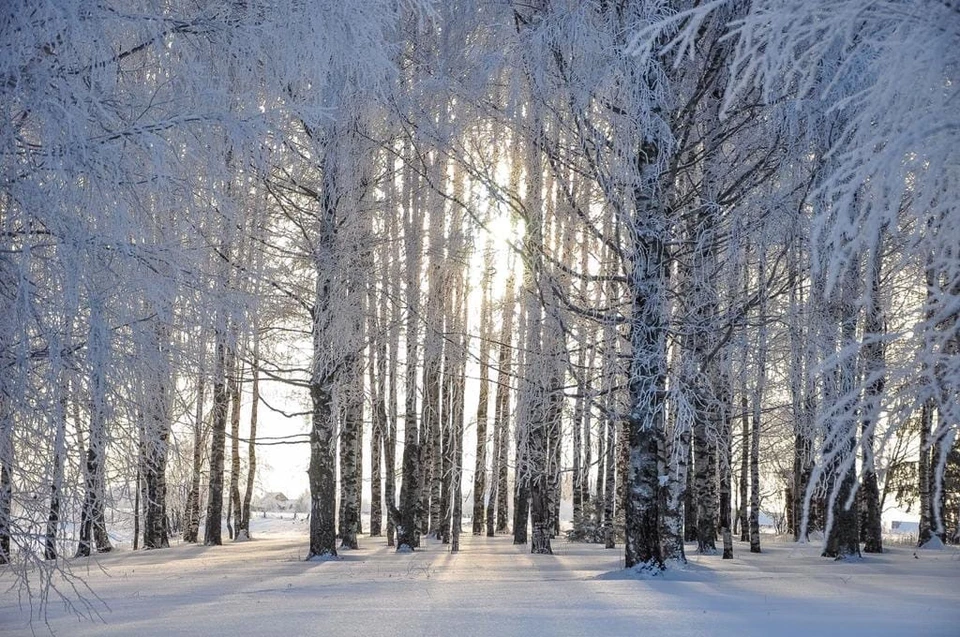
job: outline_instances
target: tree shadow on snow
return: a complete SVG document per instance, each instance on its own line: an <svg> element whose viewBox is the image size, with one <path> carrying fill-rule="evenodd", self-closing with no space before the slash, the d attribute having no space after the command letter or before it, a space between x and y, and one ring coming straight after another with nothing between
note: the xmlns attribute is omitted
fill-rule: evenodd
<svg viewBox="0 0 960 637"><path fill-rule="evenodd" d="M684 563L671 561L663 569L651 568L645 565L624 569L619 569L598 575L593 579L614 581L619 580L706 581L717 580L717 573L712 569L700 564L689 562Z"/></svg>

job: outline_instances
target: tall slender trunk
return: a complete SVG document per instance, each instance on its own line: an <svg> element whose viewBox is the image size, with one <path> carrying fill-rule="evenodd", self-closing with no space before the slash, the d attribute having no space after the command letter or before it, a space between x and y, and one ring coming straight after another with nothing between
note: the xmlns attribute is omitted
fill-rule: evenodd
<svg viewBox="0 0 960 637"><path fill-rule="evenodd" d="M80 535L77 556L89 556L95 546L98 553L113 550L106 531L104 514L105 486L106 423L107 411L106 365L109 358L109 343L103 309L99 299L91 300L90 330L88 348L90 367L90 425L84 464L85 496L81 512Z"/></svg>
<svg viewBox="0 0 960 637"><path fill-rule="evenodd" d="M808 363L805 367L805 375L803 396L802 417L795 439L795 448L797 472L796 484L794 496L794 508L797 521L796 540L806 540L810 530L823 529L822 499L816 499L807 506L807 495L814 471L814 421L817 405L814 387L814 378Z"/></svg>
<svg viewBox="0 0 960 637"><path fill-rule="evenodd" d="M373 295L374 289L372 285L368 294L368 303L371 325L370 333L376 335L369 347L370 361L368 366L371 397L371 444L370 448L371 468L370 531L370 537L377 537L382 534L383 520L383 498L382 461L385 443L385 430L387 426L387 416L385 395L386 383L386 340L382 333L382 326L373 313L378 312Z"/></svg>
<svg viewBox="0 0 960 637"><path fill-rule="evenodd" d="M750 538L750 552L755 553L761 552L759 523L760 507L759 478L759 451L760 429L760 410L758 406L760 400L759 395L755 398L753 420L751 430L750 477L750 511L749 516Z"/></svg>
<svg viewBox="0 0 960 637"><path fill-rule="evenodd" d="M143 480L147 497L144 501L144 549L169 548L169 526L167 516L167 488L166 479L167 451L170 428L170 414L172 398L172 373L170 368L169 351L170 336L168 327L159 321L152 331L151 354L156 357L159 368L152 373L156 376L148 389L149 395L144 422L145 428L143 448Z"/></svg>
<svg viewBox="0 0 960 637"><path fill-rule="evenodd" d="M864 343L862 351L863 366L867 384L864 393L864 402L861 424L862 472L862 484L859 494L861 505L860 529L864 546L863 551L867 553L883 553L880 497L878 479L875 468L875 430L881 409L881 402L885 387L885 366L883 341L885 330L885 320L881 299L881 277L883 233L880 229L875 252L867 274L868 299L865 305Z"/></svg>
<svg viewBox="0 0 960 637"><path fill-rule="evenodd" d="M500 394L502 390L498 384L496 393L493 435L493 452L491 466L491 487L486 506L486 533L487 537L494 537L496 530L496 525L498 506L501 491L500 482L500 475L502 448L505 439L503 434L504 424L502 420L500 405ZM501 519L505 518L501 512ZM505 483L502 489L506 489ZM503 349L502 343L499 348Z"/></svg>
<svg viewBox="0 0 960 637"><path fill-rule="evenodd" d="M572 502L573 532L581 538L584 522L584 493L589 482L590 466L584 456L584 422L591 407L587 395L588 381L587 355L588 345L587 340L589 333L586 320L578 326L576 341L577 353L574 374L577 389L571 426L572 442ZM590 242L583 239L581 243L579 269L584 273L589 271L590 255ZM585 279L581 282L579 291L583 298L588 298L588 285ZM574 224L568 224L571 236L567 239L568 243L575 240L573 233ZM577 182L574 187L579 191L583 187Z"/></svg>
<svg viewBox="0 0 960 637"><path fill-rule="evenodd" d="M932 438L934 418L936 407L934 398L929 398L921 405L918 471L920 506L920 516L918 534L918 545L922 545L931 539L935 531L935 517L934 510L936 506L934 493L935 471L933 463L938 458L933 453L934 439ZM929 258L925 268L926 307L925 320L929 323L933 323L933 313L936 302L936 272ZM928 373L937 373L931 369Z"/></svg>
<svg viewBox="0 0 960 637"><path fill-rule="evenodd" d="M464 419L464 393L465 353L467 346L467 319L464 314L466 303L465 295L466 283L463 264L469 261L469 249L465 244L463 232L463 212L455 208L450 216L446 242L450 263L445 274L447 294L445 309L444 392L442 409L444 433L443 437L441 511L441 536L444 543L453 543L451 549L454 553L459 550L459 538L462 528L462 450ZM464 200L464 172L455 165L452 180L453 196L458 201Z"/></svg>
<svg viewBox="0 0 960 637"><path fill-rule="evenodd" d="M423 391L421 439L421 485L420 506L424 514L420 529L422 533L439 536L441 494L443 482L442 469L442 439L441 396L443 384L443 374L445 301L450 292L447 285L446 236L445 230L447 213L443 199L431 189L426 194L426 201L430 209L428 222L427 279L427 296L423 343ZM435 159L427 168L434 188L443 188L446 161Z"/></svg>
<svg viewBox="0 0 960 637"><path fill-rule="evenodd" d="M596 394L590 381L586 384L586 393L584 397L584 407L581 423L583 453L582 480L583 516L585 524L589 524L593 518L593 503L591 481L591 473L594 462L593 448L594 402ZM597 349L597 344L595 336L591 336L587 345L590 351L587 357L586 369L593 371L596 365ZM596 286L594 303L597 307L600 303L601 286ZM600 482L599 473L595 485Z"/></svg>
<svg viewBox="0 0 960 637"><path fill-rule="evenodd" d="M607 451L606 453L607 438L605 434L606 419L598 421L597 442L597 476L593 498L594 508L593 515L598 530L598 534L594 541L602 541L603 513L606 501L605 487L607 483L606 479Z"/></svg>
<svg viewBox="0 0 960 637"><path fill-rule="evenodd" d="M482 535L484 528L484 512L485 508L488 436L487 431L489 392L489 368L490 344L492 333L491 291L494 253L492 245L488 242L484 254L484 268L481 283L481 301L480 322L478 330L480 344L479 355L479 376L478 403L476 416L477 434L473 491L473 520L472 531L473 535Z"/></svg>
<svg viewBox="0 0 960 637"><path fill-rule="evenodd" d="M746 387L741 384L740 406L741 410L741 437L740 441L741 445L739 483L739 507L740 541L749 542L750 537L748 511L749 483L750 435L749 420L750 416L749 407L749 401L746 391Z"/></svg>
<svg viewBox="0 0 960 637"><path fill-rule="evenodd" d="M226 383L227 351L225 332L219 324L215 330L213 404L213 412L210 461L209 490L205 518L204 545L222 545L223 484L224 454L229 396Z"/></svg>
<svg viewBox="0 0 960 637"><path fill-rule="evenodd" d="M692 521L686 518L688 510L695 507L690 479L691 436L690 427L675 427L671 438L664 447L667 455L663 462L668 481L664 488L662 507L664 512L661 530L662 558L682 562L686 561L684 544L686 527L696 528L696 518L694 512Z"/></svg>
<svg viewBox="0 0 960 637"><path fill-rule="evenodd" d="M310 434L310 458L308 472L311 497L309 559L315 557L333 557L337 556L335 518L336 514L336 486L335 463L336 450L335 431L335 417L332 409L333 391L329 379L321 377L315 374L310 387L312 406L312 426Z"/></svg>
<svg viewBox="0 0 960 637"><path fill-rule="evenodd" d="M582 424L585 417L585 411L588 407L585 396L586 384L582 381L585 373L585 352L583 343L581 341L577 357L577 370L578 375L577 394L574 405L572 427L572 498L573 528L575 533L580 533L583 525L583 509L584 473L590 469L583 464L583 441Z"/></svg>
<svg viewBox="0 0 960 637"><path fill-rule="evenodd" d="M788 319L788 328L790 347L790 367L789 371L791 402L791 414L793 422L793 457L791 481L786 504L788 528L796 541L800 540L801 527L803 522L804 500L809 473L805 473L810 450L809 439L810 433L807 423L804 392L808 358L805 354L811 344L806 343L801 310L803 306L802 289L800 285L801 247L799 240L800 231L795 229L788 250L788 277L792 284L790 289ZM744 429L743 438L744 444L742 466L742 480L747 477L747 430ZM742 485L741 490L742 495L746 485Z"/></svg>
<svg viewBox="0 0 960 637"><path fill-rule="evenodd" d="M920 517L918 531L918 545L922 545L931 539L933 534L932 517L932 498L931 486L932 482L931 459L931 445L930 440L933 421L934 406L932 400L927 400L921 405L920 424L918 470L920 509Z"/></svg>
<svg viewBox="0 0 960 637"><path fill-rule="evenodd" d="M756 354L756 376L752 401L753 410L750 437L750 510L749 515L750 537L750 553L761 553L759 521L760 509L759 470L759 453L763 403L766 381L766 352L767 348L766 311L766 292L761 288L758 312L758 320L760 327L758 332ZM762 246L758 251L759 263L757 276L761 286L765 286L766 276L766 248Z"/></svg>
<svg viewBox="0 0 960 637"><path fill-rule="evenodd" d="M338 375L335 403L339 406L340 428L339 443L340 483L339 534L341 540L340 549L359 549L358 536L361 531L361 511L363 415L363 374L362 347L364 327L364 317L367 298L364 285L357 270L348 272L348 297L355 300L352 306L342 309L353 315L348 318L348 329L353 333L348 336L348 342L355 345L345 351L342 369Z"/></svg>
<svg viewBox="0 0 960 637"><path fill-rule="evenodd" d="M855 357L848 354L843 356L836 371L837 381L832 395L827 401L834 413L829 418L830 427L826 433L828 437L827 451L832 460L828 476L831 522L823 553L823 557L833 557L837 560L860 557L858 515L851 499L856 481L855 454L857 425L856 420L856 402L854 395L856 368ZM840 292L841 298L832 303L831 326L835 333L837 323L840 329L840 352L844 351L853 346L856 336L859 265L854 259L845 274Z"/></svg>
<svg viewBox="0 0 960 637"><path fill-rule="evenodd" d="M691 542L697 541L698 526L697 511L697 503L698 499L696 493L695 468L693 460L693 450L690 441L691 434L688 429L686 435L687 439L686 446L686 488L684 492L684 541Z"/></svg>
<svg viewBox="0 0 960 637"><path fill-rule="evenodd" d="M229 487L229 498L227 520L228 531L231 539L235 539L242 514L242 504L239 489L241 467L240 453L241 387L244 370L241 356L237 354L228 382L228 391L230 395L231 405L230 425L231 431L231 463Z"/></svg>
<svg viewBox="0 0 960 637"><path fill-rule="evenodd" d="M525 238L525 249L530 257L525 272L525 312L524 377L521 391L527 392L520 414L523 418L517 427L526 431L526 470L528 477L525 485L530 508L530 520L532 528L531 554L552 554L551 540L553 483L551 465L550 434L555 423L550 402L557 401L553 376L556 363L556 333L559 329L549 303L549 284L545 285L542 258L545 232L542 211L544 204L542 177L542 133L538 131L534 143L527 144L526 173L528 182L525 203L531 212L528 216ZM524 518L523 533L518 533L519 523L514 527L514 542L525 540L526 522ZM534 114L535 127L541 125Z"/></svg>
<svg viewBox="0 0 960 637"><path fill-rule="evenodd" d="M462 508L463 438L465 422L464 397L466 366L466 353L469 348L466 294L466 282L462 271L458 271L456 278L454 312L456 327L454 334L457 344L453 359L453 382L451 388L451 425L452 433L451 440L450 491L451 507L451 552L458 552L460 547L460 537L462 530ZM458 250L462 247L457 243Z"/></svg>
<svg viewBox="0 0 960 637"><path fill-rule="evenodd" d="M185 510L185 520L183 540L189 543L194 543L198 541L200 517L200 490L203 450L204 442L203 411L206 384L205 353L206 338L200 338L200 344L201 358L197 383L197 394L193 419L193 448L191 470L191 478Z"/></svg>
<svg viewBox="0 0 960 637"><path fill-rule="evenodd" d="M452 502L451 523L451 552L458 552L460 547L460 537L462 530L461 522L462 518L462 451L463 443L464 411L463 394L465 369L461 365L457 373L453 394L454 405L452 426L453 430L451 455L452 459L451 468L451 484L450 489Z"/></svg>
<svg viewBox="0 0 960 637"><path fill-rule="evenodd" d="M341 540L340 549L358 549L357 529L360 516L360 502L357 496L357 488L360 481L359 470L360 440L361 435L360 424L362 417L362 394L358 378L353 378L348 386L339 388L341 392L342 416L339 439L340 455L340 486L339 533Z"/></svg>
<svg viewBox="0 0 960 637"><path fill-rule="evenodd" d="M407 210L404 227L404 239L406 252L405 293L407 322L405 339L406 363L405 379L404 444L402 459L402 482L400 494L400 508L397 514L397 551L412 550L419 546L420 536L419 528L420 508L420 464L421 450L419 442L420 434L417 415L417 370L419 357L420 287L422 218L413 191L413 170L406 168L404 178L404 198Z"/></svg>
<svg viewBox="0 0 960 637"><path fill-rule="evenodd" d="M515 459L514 466L514 495L513 544L526 544L528 537L528 528L530 516L531 465L530 458L531 447L529 417L524 411L529 409L530 389L527 374L527 362L529 349L527 325L527 310L530 302L526 300L520 307L517 330L519 337L518 344L517 369L522 371L518 381L516 414L514 436Z"/></svg>
<svg viewBox="0 0 960 637"><path fill-rule="evenodd" d="M362 501L363 479L363 447L362 443L364 436L364 413L362 368L356 370L356 381L359 395L353 405L353 412L357 422L356 447L356 467L355 471L356 479L354 486L353 498L357 509L355 519L354 531L356 535L363 535L362 518Z"/></svg>
<svg viewBox="0 0 960 637"><path fill-rule="evenodd" d="M498 346L498 373L494 406L494 455L491 475L494 482L494 489L488 502L487 513L487 535L492 537L495 533L505 533L508 528L508 458L510 423L510 383L513 353L512 339L514 332L513 327L516 309L515 304L515 281L512 273L507 279L501 311L501 327Z"/></svg>
<svg viewBox="0 0 960 637"><path fill-rule="evenodd" d="M144 548L150 549L169 548L169 528L166 510L166 458L167 442L169 433L165 422L158 422L154 419L148 418L148 427L144 440L143 466L144 506Z"/></svg>
<svg viewBox="0 0 960 637"><path fill-rule="evenodd" d="M14 447L12 438L13 428L13 414L9 404L10 400L5 392L0 391L0 566L11 562L12 516L12 472L14 457ZM0 341L0 347L6 347L7 343ZM5 335L0 335L0 339L4 339ZM0 385L0 390L5 389ZM4 379L0 379L1 385Z"/></svg>
<svg viewBox="0 0 960 637"><path fill-rule="evenodd" d="M420 521L420 534L428 534L437 529L439 513L440 467L440 453L441 449L440 438L441 429L440 418L440 403L442 375L442 362L438 351L436 357L428 355L425 347L422 416L420 443L421 454L420 477L422 488L419 507L422 513Z"/></svg>
<svg viewBox="0 0 960 637"><path fill-rule="evenodd" d="M606 437L604 466L605 470L603 478L604 482L603 521L603 536L605 548L615 548L615 532L613 527L614 507L614 501L616 492L615 483L615 476L616 422L608 418L605 424Z"/></svg>
<svg viewBox="0 0 960 637"><path fill-rule="evenodd" d="M133 513L133 524L134 522L132 547L135 552L140 548L141 514L142 491L143 487L141 463L138 460L135 481L135 491Z"/></svg>
<svg viewBox="0 0 960 637"><path fill-rule="evenodd" d="M739 495L738 519L740 531L740 542L750 542L749 511L750 458L751 439L750 434L750 403L748 387L748 377L750 352L747 327L749 309L743 309L742 317L734 326L738 334L742 352L739 357L739 371L736 383L739 396L740 424L740 467L738 479ZM737 223L734 229L735 266L732 275L731 290L740 287L743 300L750 299L750 281L748 276L750 252L750 240L743 237L744 233L743 224ZM799 343L793 329L800 326L796 312L790 314L795 323L791 323L791 344L795 353ZM797 276L796 267L795 248L788 253L791 280L796 281ZM793 362L797 367L791 369L791 380L796 381L802 377L801 362L794 357ZM791 309L795 311L798 302L796 298L798 285L791 286ZM762 280L759 285L766 285ZM795 420L794 429L798 428Z"/></svg>
<svg viewBox="0 0 960 637"><path fill-rule="evenodd" d="M428 309L428 314L424 348L423 395L420 438L421 459L420 472L420 480L422 487L419 506L423 516L420 522L420 533L428 534L437 527L439 511L440 464L440 408L442 373L442 345L441 336L442 328L438 322L443 319L435 312ZM431 298L428 304L429 308L441 298L436 284L431 286ZM439 266L431 263L430 270Z"/></svg>
<svg viewBox="0 0 960 637"><path fill-rule="evenodd" d="M397 506L396 481L396 461L398 410L398 358L400 325L399 302L391 304L389 339L386 356L389 361L387 369L387 400L384 436L384 497L386 505L387 517L386 529L388 546L395 546L396 530L396 518L394 514ZM395 291L399 290L399 280L397 278ZM396 254L395 262L399 264L399 258ZM383 301L386 302L386 294Z"/></svg>
<svg viewBox="0 0 960 637"><path fill-rule="evenodd" d="M706 419L698 416L694 423L693 439L694 443L695 475L697 499L697 518L698 526L697 537L699 553L711 555L716 553L716 537L717 533L716 522L717 492L716 487L717 469L716 441L708 432Z"/></svg>
<svg viewBox="0 0 960 637"><path fill-rule="evenodd" d="M436 535L445 545L450 543L451 513L451 497L453 450L453 385L456 372L453 368L452 353L454 347L451 339L446 344L444 351L441 396L440 440L442 444L440 456L436 503L438 508ZM448 339L456 332L448 306L445 310ZM453 289L447 299L452 299L456 294Z"/></svg>
<svg viewBox="0 0 960 637"><path fill-rule="evenodd" d="M564 400L562 378L565 369L556 369L556 375L552 378L548 397L547 414L549 461L548 469L549 489L549 506L550 538L558 537L560 530L560 509L562 497L562 477L563 469L562 465L563 429L563 404Z"/></svg>
<svg viewBox="0 0 960 637"><path fill-rule="evenodd" d="M66 452L66 439L68 396L71 383L63 369L62 360L59 354L61 347L59 343L54 343L50 349L53 354L51 362L51 383L60 393L52 417L56 425L52 449L53 453L50 486L50 498L44 540L44 560L55 560L59 555L57 548L57 534L61 517L61 496L63 488ZM66 324L72 324L72 318Z"/></svg>
<svg viewBox="0 0 960 637"><path fill-rule="evenodd" d="M249 425L248 452L248 465L240 519L238 524L237 537L241 539L250 539L250 520L251 504L257 466L256 445L260 396L259 379L259 335L255 324L253 331L254 342L253 347L253 357L251 365L252 384L251 389L251 408Z"/></svg>
<svg viewBox="0 0 960 637"><path fill-rule="evenodd" d="M335 284L331 264L336 263L335 242L336 235L335 184L332 169L325 160L323 200L314 259L315 284L314 303L312 310L312 335L313 355L310 383L311 408L310 457L308 468L308 479L311 499L308 559L337 557L336 508L337 483L336 476L337 429L337 414L334 407L334 392L340 380L338 370L345 361L334 357L333 340L343 336L331 334L333 313L342 309L334 306Z"/></svg>
<svg viewBox="0 0 960 637"><path fill-rule="evenodd" d="M53 472L50 490L50 500L44 540L44 560L54 560L58 558L57 541L57 533L61 516L61 494L63 478L64 454L60 451L55 451L53 462ZM60 430L58 426L57 438L60 438ZM0 564L5 563L0 560Z"/></svg>
<svg viewBox="0 0 960 637"><path fill-rule="evenodd" d="M467 342L467 320L464 315L466 283L462 264L470 259L464 242L462 213L455 210L450 217L447 244L451 264L445 273L445 287L448 291L444 308L446 332L443 361L444 369L442 417L443 440L440 509L440 536L444 543L456 542L453 551L459 550L459 537L462 527L462 444L464 420L464 365ZM463 200L464 186L463 172L455 167L453 178L453 193L456 200Z"/></svg>
<svg viewBox="0 0 960 637"><path fill-rule="evenodd" d="M396 487L396 458L398 410L396 384L397 380L397 365L396 350L392 343L389 349L391 353L389 367L389 385L386 427L384 441L384 498L386 503L387 519L386 527L387 539L387 545L391 547L395 546L396 530L396 518L394 514L397 506Z"/></svg>
<svg viewBox="0 0 960 637"><path fill-rule="evenodd" d="M732 479L732 437L730 384L729 369L720 370L716 391L717 407L715 417L719 427L720 452L719 456L719 524L723 545L722 559L733 559L731 483Z"/></svg>
<svg viewBox="0 0 960 637"><path fill-rule="evenodd" d="M388 546L395 547L396 527L396 459L398 412L398 387L399 343L401 324L400 304L398 300L389 303L390 298L401 299L402 274L399 270L400 258L400 239L398 215L388 213L388 232L391 239L389 257L381 260L381 277L385 291L390 290L392 294L383 293L380 300L381 316L387 321L389 304L389 315L386 348L382 349L379 361L381 378L386 377L386 416L383 423L384 494L387 516L386 530ZM396 185L396 179L392 178L396 170L396 159L388 152L388 167L387 202L395 204L389 210L396 210L400 202Z"/></svg>
<svg viewBox="0 0 960 637"><path fill-rule="evenodd" d="M746 392L746 388L742 387L743 392L740 397L740 478L739 482L740 494L740 508L738 514L740 521L740 542L750 542L750 521L747 513L748 509L747 502L750 496L750 402Z"/></svg>

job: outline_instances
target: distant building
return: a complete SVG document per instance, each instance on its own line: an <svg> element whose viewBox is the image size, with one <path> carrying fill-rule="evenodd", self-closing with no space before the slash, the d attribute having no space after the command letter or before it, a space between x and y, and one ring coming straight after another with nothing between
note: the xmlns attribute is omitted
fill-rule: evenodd
<svg viewBox="0 0 960 637"><path fill-rule="evenodd" d="M261 496L257 502L256 507L259 511L278 512L290 511L294 509L294 502L290 501L284 493L280 492L267 492Z"/></svg>
<svg viewBox="0 0 960 637"><path fill-rule="evenodd" d="M908 534L917 535L919 532L919 522L914 521L896 520L891 520L889 531L894 534Z"/></svg>

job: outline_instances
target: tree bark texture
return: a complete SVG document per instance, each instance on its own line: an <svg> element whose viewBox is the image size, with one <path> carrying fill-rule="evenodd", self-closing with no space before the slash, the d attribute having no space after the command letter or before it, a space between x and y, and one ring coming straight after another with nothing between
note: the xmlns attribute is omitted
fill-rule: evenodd
<svg viewBox="0 0 960 637"><path fill-rule="evenodd" d="M209 489L205 519L204 544L209 546L222 544L223 484L225 443L229 396L227 390L225 372L227 361L225 335L220 327L215 332L213 403L213 412L210 459Z"/></svg>

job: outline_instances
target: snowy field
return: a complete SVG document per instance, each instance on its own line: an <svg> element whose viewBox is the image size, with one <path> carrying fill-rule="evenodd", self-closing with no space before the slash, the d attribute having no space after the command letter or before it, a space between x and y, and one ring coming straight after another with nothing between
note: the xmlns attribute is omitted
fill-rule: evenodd
<svg viewBox="0 0 960 637"><path fill-rule="evenodd" d="M9 588L9 573L0 572L0 635L59 634L73 637L119 635L334 635L371 637L381 635L654 635L658 637L710 635L960 635L960 553L955 548L916 552L903 546L856 563L838 563L818 558L819 547L767 542L762 555L752 555L738 542L735 561L691 555L689 566L649 580L630 577L620 570L623 550L555 542L555 556L531 556L525 547L514 547L509 537L485 538L463 535L461 552L455 555L433 541L417 553L398 555L380 539L361 538L361 550L347 553L341 561L303 562L307 544L304 520L257 520L255 540L213 548L183 544L164 551L119 552L70 563L97 594L85 593L101 616L79 620L58 602L50 603L46 618L30 618L29 604Z"/></svg>

